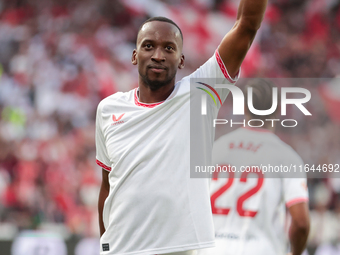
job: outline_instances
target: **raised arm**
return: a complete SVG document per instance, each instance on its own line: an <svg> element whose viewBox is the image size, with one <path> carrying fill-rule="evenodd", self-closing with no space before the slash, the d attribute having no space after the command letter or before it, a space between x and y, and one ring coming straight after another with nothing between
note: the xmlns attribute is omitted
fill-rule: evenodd
<svg viewBox="0 0 340 255"><path fill-rule="evenodd" d="M98 204L99 219L100 235L101 236L104 234L105 230L104 224L102 214L103 216L103 211L104 203L109 193L110 186L109 184L109 180L108 178L109 172L104 169L102 169L102 181L100 189Z"/></svg>
<svg viewBox="0 0 340 255"><path fill-rule="evenodd" d="M238 9L237 19L233 27L223 39L218 49L221 57L227 69L230 76L235 77L238 72L242 62L244 59L250 47L261 24L267 4L267 0L241 0Z"/></svg>
<svg viewBox="0 0 340 255"><path fill-rule="evenodd" d="M291 228L290 226L289 237L291 245L291 249L292 255L301 255L305 248L309 232L310 221L309 218L309 213L308 204L304 202L290 206L292 207L289 207L289 211L292 217Z"/></svg>

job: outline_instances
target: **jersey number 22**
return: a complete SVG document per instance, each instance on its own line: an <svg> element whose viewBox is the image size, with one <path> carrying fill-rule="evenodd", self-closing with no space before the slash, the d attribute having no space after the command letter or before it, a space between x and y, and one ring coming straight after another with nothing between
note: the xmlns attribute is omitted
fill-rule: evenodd
<svg viewBox="0 0 340 255"><path fill-rule="evenodd" d="M243 208L243 203L249 198L257 193L261 188L263 184L264 179L263 178L263 174L261 171L255 172L243 172L240 177L239 182L247 182L247 178L249 174L256 174L258 177L257 185L240 196L237 200L237 210L238 214L242 217L255 217L258 211L247 210ZM234 178L235 172L228 172L229 177L225 185L224 185L211 195L211 201L212 213L215 214L226 215L230 212L231 208L224 208L216 207L216 200L225 192L231 187L235 179ZM213 180L217 180L218 172L213 176Z"/></svg>

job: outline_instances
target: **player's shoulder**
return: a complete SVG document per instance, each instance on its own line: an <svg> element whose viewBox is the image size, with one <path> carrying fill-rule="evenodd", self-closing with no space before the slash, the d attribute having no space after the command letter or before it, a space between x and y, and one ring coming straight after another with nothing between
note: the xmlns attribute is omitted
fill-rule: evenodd
<svg viewBox="0 0 340 255"><path fill-rule="evenodd" d="M118 103L121 101L123 101L128 100L128 99L133 91L135 90L131 90L127 92L117 92L101 100L99 104L101 107L107 105L107 104Z"/></svg>
<svg viewBox="0 0 340 255"><path fill-rule="evenodd" d="M190 79L208 78L212 76L212 74L215 74L215 70L218 66L215 54L209 58L197 68L192 72L182 78L179 82L181 84L183 84L190 83Z"/></svg>
<svg viewBox="0 0 340 255"><path fill-rule="evenodd" d="M219 68L215 55L213 55L198 67L197 69L187 76L187 77L192 78L207 78L211 76L212 75L216 75L216 69L218 69Z"/></svg>
<svg viewBox="0 0 340 255"><path fill-rule="evenodd" d="M261 143L261 150L265 150L273 156L276 154L283 158L290 158L295 161L300 161L301 159L295 150L289 145L280 139L277 135L270 131L265 129L251 128L245 128L241 127L227 134L222 136L216 140L215 144L225 144L229 142L238 141L238 140L246 142L257 142Z"/></svg>
<svg viewBox="0 0 340 255"><path fill-rule="evenodd" d="M101 100L98 105L98 110L102 111L103 110L108 107L115 107L123 105L131 101L131 97L133 96L135 89L134 89L127 92L117 92Z"/></svg>
<svg viewBox="0 0 340 255"><path fill-rule="evenodd" d="M179 82L182 87L190 87L185 85L193 84L195 88L197 85L197 83L202 84L202 81L210 86L215 87L215 84L234 84L238 79L240 75L240 71L237 76L233 78L230 77L226 68L224 64L220 58L217 49L214 54L202 64L194 71L181 79Z"/></svg>
<svg viewBox="0 0 340 255"><path fill-rule="evenodd" d="M283 141L278 137L277 141L280 146L281 154L287 156L285 157L295 161L302 161L302 160L298 153L289 145Z"/></svg>
<svg viewBox="0 0 340 255"><path fill-rule="evenodd" d="M282 140L281 141L280 137L272 133L272 138L268 143L268 148L271 152L272 154L276 154L279 159L280 157L280 160L298 163L302 163L302 159L298 153L288 144Z"/></svg>

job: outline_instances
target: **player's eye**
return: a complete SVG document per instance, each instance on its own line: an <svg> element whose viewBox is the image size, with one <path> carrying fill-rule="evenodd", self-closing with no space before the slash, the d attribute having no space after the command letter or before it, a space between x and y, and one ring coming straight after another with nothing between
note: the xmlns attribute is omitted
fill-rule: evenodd
<svg viewBox="0 0 340 255"><path fill-rule="evenodd" d="M170 51L170 50L174 50L175 49L171 46L167 46L166 49Z"/></svg>
<svg viewBox="0 0 340 255"><path fill-rule="evenodd" d="M152 45L151 44L147 44L146 43L145 48L150 49L152 48Z"/></svg>

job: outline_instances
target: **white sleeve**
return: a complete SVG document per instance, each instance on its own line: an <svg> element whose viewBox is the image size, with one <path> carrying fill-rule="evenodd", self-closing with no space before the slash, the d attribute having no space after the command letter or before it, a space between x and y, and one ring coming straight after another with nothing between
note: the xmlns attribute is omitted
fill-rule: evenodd
<svg viewBox="0 0 340 255"><path fill-rule="evenodd" d="M238 79L239 78L240 70L236 76L236 77L232 78L229 74L219 54L218 50L217 48L213 56L194 72L191 76L191 78L223 78L227 79L227 82L231 84L235 83Z"/></svg>
<svg viewBox="0 0 340 255"><path fill-rule="evenodd" d="M100 103L97 108L96 121L95 142L96 140L96 162L99 166L108 171L111 171L111 164L108 156L102 129L101 120L101 106L102 104Z"/></svg>
<svg viewBox="0 0 340 255"><path fill-rule="evenodd" d="M228 72L219 54L218 50L217 48L213 56L200 67L193 73L190 76L190 78L202 78L215 79L215 81L213 82L209 82L211 87L215 87L215 83L224 84L235 84L238 79L240 75L240 69L239 71L236 76L237 77L231 77ZM229 92L229 90L225 89L216 89L221 98L222 102L224 101Z"/></svg>
<svg viewBox="0 0 340 255"><path fill-rule="evenodd" d="M308 192L306 175L304 172L303 176L299 175L302 178L284 178L283 180L284 198L287 208L298 203L304 202L308 202ZM291 158L293 158L293 162L291 162L295 165L303 165L303 161L295 152L295 155Z"/></svg>
<svg viewBox="0 0 340 255"><path fill-rule="evenodd" d="M308 202L308 195L307 182L306 178L288 178L284 179L284 196L286 205L288 208L293 205L299 203L304 202Z"/></svg>

